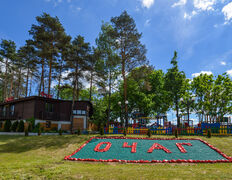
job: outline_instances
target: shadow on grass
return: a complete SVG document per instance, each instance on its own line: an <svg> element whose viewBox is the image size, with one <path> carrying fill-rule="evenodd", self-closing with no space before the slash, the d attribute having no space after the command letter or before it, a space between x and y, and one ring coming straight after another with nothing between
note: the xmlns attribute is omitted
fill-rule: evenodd
<svg viewBox="0 0 232 180"><path fill-rule="evenodd" d="M83 143L88 140L91 136L83 135L78 136L76 135L65 135L63 136L31 136L27 137L23 136L0 136L0 153L19 153L42 148L51 149L63 148L69 145L70 144L79 144Z"/></svg>

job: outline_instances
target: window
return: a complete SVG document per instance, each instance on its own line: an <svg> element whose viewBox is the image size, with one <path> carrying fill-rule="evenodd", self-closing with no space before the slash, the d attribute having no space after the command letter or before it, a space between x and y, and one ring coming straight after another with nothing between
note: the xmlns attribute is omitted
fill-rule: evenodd
<svg viewBox="0 0 232 180"><path fill-rule="evenodd" d="M16 106L12 105L10 107L10 115L14 115L14 111L15 107Z"/></svg>
<svg viewBox="0 0 232 180"><path fill-rule="evenodd" d="M2 115L5 116L6 116L6 106L4 106L2 111Z"/></svg>
<svg viewBox="0 0 232 180"><path fill-rule="evenodd" d="M86 113L86 111L84 110L73 110L73 114L76 115L85 115Z"/></svg>
<svg viewBox="0 0 232 180"><path fill-rule="evenodd" d="M46 112L53 112L53 104L49 103L47 103L46 102L45 107Z"/></svg>

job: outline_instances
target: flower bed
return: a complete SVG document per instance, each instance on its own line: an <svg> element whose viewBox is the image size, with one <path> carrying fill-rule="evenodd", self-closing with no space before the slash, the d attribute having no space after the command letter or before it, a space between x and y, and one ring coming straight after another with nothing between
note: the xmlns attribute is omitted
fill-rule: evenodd
<svg viewBox="0 0 232 180"><path fill-rule="evenodd" d="M93 137L86 142L78 149L70 155L63 158L66 160L89 161L112 162L142 163L205 163L228 162L232 162L232 158L227 156L219 150L214 147L206 142L200 139L173 139L169 138L165 139L161 138L136 138L114 137Z"/></svg>

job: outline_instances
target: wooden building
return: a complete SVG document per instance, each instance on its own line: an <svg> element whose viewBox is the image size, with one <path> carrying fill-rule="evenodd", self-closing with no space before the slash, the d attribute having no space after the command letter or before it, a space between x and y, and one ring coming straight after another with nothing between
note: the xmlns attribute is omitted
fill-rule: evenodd
<svg viewBox="0 0 232 180"><path fill-rule="evenodd" d="M27 97L14 100L8 102L0 103L0 128L3 127L3 122L8 119L12 121L19 120L25 120L31 118L35 118L35 124L39 123L46 130L54 128L70 131L72 126L73 131L78 129L83 130L88 128L88 121L93 113L93 107L90 101L75 101L73 111L73 115L71 118L72 101L68 100L62 100L43 97L37 96L30 96L32 97Z"/></svg>

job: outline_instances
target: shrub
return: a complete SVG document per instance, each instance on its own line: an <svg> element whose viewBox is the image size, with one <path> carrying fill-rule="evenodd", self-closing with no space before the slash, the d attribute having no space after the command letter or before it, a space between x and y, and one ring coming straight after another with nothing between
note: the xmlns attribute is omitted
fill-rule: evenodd
<svg viewBox="0 0 232 180"><path fill-rule="evenodd" d="M126 136L127 134L127 129L125 127L123 130L123 135Z"/></svg>
<svg viewBox="0 0 232 180"><path fill-rule="evenodd" d="M21 121L19 122L17 131L20 132L24 132L24 121L23 120L19 120Z"/></svg>
<svg viewBox="0 0 232 180"><path fill-rule="evenodd" d="M104 128L105 127L101 126L100 131L100 135L102 135L103 137L104 133Z"/></svg>
<svg viewBox="0 0 232 180"><path fill-rule="evenodd" d="M28 136L29 135L28 128L27 126L25 129L25 136Z"/></svg>
<svg viewBox="0 0 232 180"><path fill-rule="evenodd" d="M211 138L212 135L211 130L212 129L208 129L207 132L207 137L210 138Z"/></svg>
<svg viewBox="0 0 232 180"><path fill-rule="evenodd" d="M60 127L59 131L59 135L62 135L62 131Z"/></svg>
<svg viewBox="0 0 232 180"><path fill-rule="evenodd" d="M152 134L150 129L148 129L147 134L148 137L151 137Z"/></svg>
<svg viewBox="0 0 232 180"><path fill-rule="evenodd" d="M175 137L178 138L178 129L175 129Z"/></svg>
<svg viewBox="0 0 232 180"><path fill-rule="evenodd" d="M58 130L58 128L57 127L53 127L52 126L51 131L53 131L57 132Z"/></svg>
<svg viewBox="0 0 232 180"><path fill-rule="evenodd" d="M77 131L78 136L79 135L81 135L81 130L79 128Z"/></svg>
<svg viewBox="0 0 232 180"><path fill-rule="evenodd" d="M11 128L11 131L16 132L16 131L18 127L19 122L17 121L16 121L12 124Z"/></svg>
<svg viewBox="0 0 232 180"><path fill-rule="evenodd" d="M41 134L41 127L39 127L38 130L38 136L42 135Z"/></svg>
<svg viewBox="0 0 232 180"><path fill-rule="evenodd" d="M11 130L11 121L10 120L6 120L4 124L4 131L6 132L10 132Z"/></svg>
<svg viewBox="0 0 232 180"><path fill-rule="evenodd" d="M30 121L28 124L28 132L32 132L32 123Z"/></svg>

